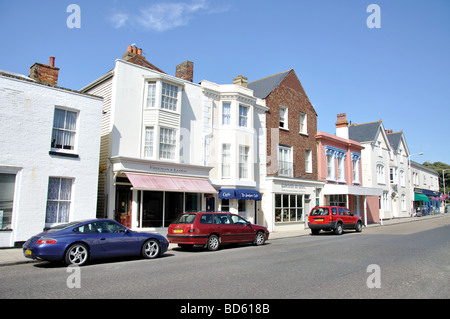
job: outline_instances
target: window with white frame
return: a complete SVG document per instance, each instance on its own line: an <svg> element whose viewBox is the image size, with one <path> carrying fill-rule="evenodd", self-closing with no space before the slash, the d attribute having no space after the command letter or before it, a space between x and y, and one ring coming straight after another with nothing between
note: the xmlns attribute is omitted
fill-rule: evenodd
<svg viewBox="0 0 450 319"><path fill-rule="evenodd" d="M159 155L160 159L175 159L176 139L176 130L172 129L165 128L161 128L160 131L160 148Z"/></svg>
<svg viewBox="0 0 450 319"><path fill-rule="evenodd" d="M64 223L69 221L69 217L71 205L72 193L73 179L68 178L50 177L48 187L47 205L46 212L46 224Z"/></svg>
<svg viewBox="0 0 450 319"><path fill-rule="evenodd" d="M352 153L352 165L353 179L353 183L355 184L359 184L360 182L359 173L359 169L360 155L356 153Z"/></svg>
<svg viewBox="0 0 450 319"><path fill-rule="evenodd" d="M378 164L376 167L377 179L377 183L381 184L385 184L385 170L383 165L382 164Z"/></svg>
<svg viewBox="0 0 450 319"><path fill-rule="evenodd" d="M223 144L222 147L222 178L230 178L230 144Z"/></svg>
<svg viewBox="0 0 450 319"><path fill-rule="evenodd" d="M310 150L305 150L305 167L306 173L312 173L312 151Z"/></svg>
<svg viewBox="0 0 450 319"><path fill-rule="evenodd" d="M327 159L327 180L335 180L335 158L333 153L327 153L326 157Z"/></svg>
<svg viewBox="0 0 450 319"><path fill-rule="evenodd" d="M279 109L279 127L284 129L288 129L288 108L283 106L280 106Z"/></svg>
<svg viewBox="0 0 450 319"><path fill-rule="evenodd" d="M243 105L239 105L239 126L242 127L247 127L248 117L248 107L247 107Z"/></svg>
<svg viewBox="0 0 450 319"><path fill-rule="evenodd" d="M229 102L223 102L222 105L222 125L230 125L231 113L231 103Z"/></svg>
<svg viewBox="0 0 450 319"><path fill-rule="evenodd" d="M144 157L147 158L153 158L154 156L154 128L152 127L146 127L145 130L144 152Z"/></svg>
<svg viewBox="0 0 450 319"><path fill-rule="evenodd" d="M338 181L343 182L345 182L345 157L343 154L339 154L337 157L338 163Z"/></svg>
<svg viewBox="0 0 450 319"><path fill-rule="evenodd" d="M242 179L246 179L249 177L248 174L248 165L249 147L247 146L239 146L239 178Z"/></svg>
<svg viewBox="0 0 450 319"><path fill-rule="evenodd" d="M293 162L292 147L287 146L279 145L278 154L278 175L281 176L293 177Z"/></svg>
<svg viewBox="0 0 450 319"><path fill-rule="evenodd" d="M156 82L148 82L147 87L147 108L154 108L156 105Z"/></svg>
<svg viewBox="0 0 450 319"><path fill-rule="evenodd" d="M9 230L11 229L13 213L14 199L15 186L16 174L4 173L0 173L0 230Z"/></svg>
<svg viewBox="0 0 450 319"><path fill-rule="evenodd" d="M177 110L178 92L178 86L173 85L168 83L162 82L162 87L161 104L161 108L164 109L168 110L175 111Z"/></svg>
<svg viewBox="0 0 450 319"><path fill-rule="evenodd" d="M303 195L298 194L275 194L275 223L299 222L303 220L303 210L304 206L303 199Z"/></svg>
<svg viewBox="0 0 450 319"><path fill-rule="evenodd" d="M398 178L398 168L396 167L390 167L390 184L397 184Z"/></svg>
<svg viewBox="0 0 450 319"><path fill-rule="evenodd" d="M302 112L300 112L299 119L299 133L303 134L307 134L307 114Z"/></svg>
<svg viewBox="0 0 450 319"><path fill-rule="evenodd" d="M400 185L403 187L405 187L405 175L404 170L400 170L399 177L400 181Z"/></svg>
<svg viewBox="0 0 450 319"><path fill-rule="evenodd" d="M75 148L75 140L76 136L77 124L78 112L72 111L56 107L54 113L53 126L52 135L51 148L55 150L68 150L73 151Z"/></svg>

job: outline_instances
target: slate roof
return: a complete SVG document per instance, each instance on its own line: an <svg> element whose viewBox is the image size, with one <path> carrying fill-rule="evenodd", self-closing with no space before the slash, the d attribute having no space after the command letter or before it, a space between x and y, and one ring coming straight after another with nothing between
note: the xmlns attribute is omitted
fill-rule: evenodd
<svg viewBox="0 0 450 319"><path fill-rule="evenodd" d="M391 133L387 134L388 139L391 146L394 150L398 150L400 146L403 132L397 132L395 133Z"/></svg>
<svg viewBox="0 0 450 319"><path fill-rule="evenodd" d="M358 142L370 142L374 141L382 124L381 119L380 121L363 124L353 124L349 126L349 138Z"/></svg>
<svg viewBox="0 0 450 319"><path fill-rule="evenodd" d="M265 78L248 83L247 87L253 90L254 94L254 96L263 99L265 99L279 84L292 70L291 68L290 70L279 73Z"/></svg>

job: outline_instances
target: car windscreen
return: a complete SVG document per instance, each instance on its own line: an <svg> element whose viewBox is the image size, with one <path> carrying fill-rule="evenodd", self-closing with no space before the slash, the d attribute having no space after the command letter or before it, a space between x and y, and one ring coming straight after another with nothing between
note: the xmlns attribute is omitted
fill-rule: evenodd
<svg viewBox="0 0 450 319"><path fill-rule="evenodd" d="M193 223L197 215L198 214L181 214L171 223L174 224L189 224Z"/></svg>
<svg viewBox="0 0 450 319"><path fill-rule="evenodd" d="M315 208L311 211L310 215L313 216L317 216L328 215L329 213L329 209L327 208Z"/></svg>

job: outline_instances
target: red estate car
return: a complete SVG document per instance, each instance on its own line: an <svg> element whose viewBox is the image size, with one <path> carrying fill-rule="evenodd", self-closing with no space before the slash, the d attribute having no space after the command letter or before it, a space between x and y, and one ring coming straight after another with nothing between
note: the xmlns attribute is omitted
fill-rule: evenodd
<svg viewBox="0 0 450 319"><path fill-rule="evenodd" d="M362 221L359 216L353 214L351 211L344 207L330 206L325 206L323 207L314 207L311 211L308 218L309 227L311 230L312 234L318 234L322 230L333 230L335 234L340 235L343 233L343 229L355 229L356 232L362 232Z"/></svg>
<svg viewBox="0 0 450 319"><path fill-rule="evenodd" d="M176 243L182 248L190 248L196 245L206 246L207 250L217 250L221 244L230 243L250 242L256 245L263 245L268 238L269 232L265 227L252 224L236 214L221 212L191 212L181 214L169 225L167 237L170 243Z"/></svg>

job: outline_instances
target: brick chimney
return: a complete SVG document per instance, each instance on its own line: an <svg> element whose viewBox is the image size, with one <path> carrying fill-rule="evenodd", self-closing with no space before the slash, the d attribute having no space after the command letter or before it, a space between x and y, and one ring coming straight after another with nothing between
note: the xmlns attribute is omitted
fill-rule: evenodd
<svg viewBox="0 0 450 319"><path fill-rule="evenodd" d="M194 63L191 61L186 61L176 66L176 77L179 78L192 82L193 82L193 67Z"/></svg>
<svg viewBox="0 0 450 319"><path fill-rule="evenodd" d="M346 119L346 113L342 113L337 115L337 122L335 123L336 127L336 136L347 139L349 139L348 124L349 124Z"/></svg>
<svg viewBox="0 0 450 319"><path fill-rule="evenodd" d="M240 85L240 86L247 87L248 82L248 78L244 76L240 75L237 75L239 76L233 79L233 84Z"/></svg>
<svg viewBox="0 0 450 319"><path fill-rule="evenodd" d="M30 67L29 77L35 80L39 83L51 86L57 86L58 76L59 72L59 68L55 67L55 57L50 57L49 65L42 64L40 63L36 63Z"/></svg>
<svg viewBox="0 0 450 319"><path fill-rule="evenodd" d="M122 59L126 61L130 60L132 58L137 55L142 56L142 49L140 48L138 48L134 45L130 45L127 47L127 51L122 55ZM145 59L144 56L143 58Z"/></svg>

